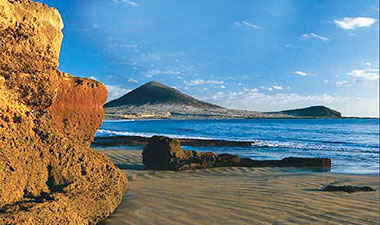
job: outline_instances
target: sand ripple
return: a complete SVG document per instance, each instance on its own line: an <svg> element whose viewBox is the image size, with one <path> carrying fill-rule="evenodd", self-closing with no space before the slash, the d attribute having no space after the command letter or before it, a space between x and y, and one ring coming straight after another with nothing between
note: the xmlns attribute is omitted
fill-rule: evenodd
<svg viewBox="0 0 380 225"><path fill-rule="evenodd" d="M377 189L379 185L379 178L375 176L346 175L323 173L312 173L305 171L286 171L274 168L219 168L202 170L174 172L168 171L146 171L141 163L141 151L127 150L100 150L108 155L119 167L124 168L130 180L128 190L124 196L124 200L115 213L103 223L108 225L141 224L296 224L379 224L379 192L360 192L351 194L338 192L323 192L316 190L330 183L339 184L369 185Z"/></svg>

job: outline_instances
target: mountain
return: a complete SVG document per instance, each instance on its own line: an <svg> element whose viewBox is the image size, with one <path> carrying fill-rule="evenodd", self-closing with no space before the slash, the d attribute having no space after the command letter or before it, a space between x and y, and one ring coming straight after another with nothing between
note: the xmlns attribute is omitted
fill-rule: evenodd
<svg viewBox="0 0 380 225"><path fill-rule="evenodd" d="M324 117L335 118L339 118L341 117L341 113L324 106L312 106L310 107L297 109L281 111L275 113L281 114L294 116L299 117Z"/></svg>
<svg viewBox="0 0 380 225"><path fill-rule="evenodd" d="M224 108L216 105L198 100L179 91L155 81L151 81L139 87L119 98L109 102L104 105L105 119L123 119L174 118L180 119L213 118L265 118L319 118L321 117L338 118L342 115L338 112L323 106L316 106L300 109L288 110L277 112L262 112L243 110L236 110Z"/></svg>
<svg viewBox="0 0 380 225"><path fill-rule="evenodd" d="M200 101L192 97L182 93L175 89L167 86L155 81L151 81L143 85L119 98L109 102L104 105L105 108L113 107L128 106L139 106L149 104L149 105L158 104L170 104L191 106L201 108L203 107L208 108L222 108L222 107L212 104Z"/></svg>

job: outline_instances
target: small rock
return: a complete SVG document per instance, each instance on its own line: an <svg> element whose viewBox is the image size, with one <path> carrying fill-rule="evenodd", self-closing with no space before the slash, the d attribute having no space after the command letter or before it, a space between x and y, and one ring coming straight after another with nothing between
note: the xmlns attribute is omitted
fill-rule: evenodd
<svg viewBox="0 0 380 225"><path fill-rule="evenodd" d="M374 189L368 186L356 186L348 185L338 186L332 185L328 185L321 190L323 191L335 192L338 191L350 193L361 191L366 191L364 192L371 191L375 191Z"/></svg>

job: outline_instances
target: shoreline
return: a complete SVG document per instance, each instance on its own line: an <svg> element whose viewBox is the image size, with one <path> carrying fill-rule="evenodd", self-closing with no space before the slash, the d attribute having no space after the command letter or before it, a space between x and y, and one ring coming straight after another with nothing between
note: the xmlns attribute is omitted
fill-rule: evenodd
<svg viewBox="0 0 380 225"><path fill-rule="evenodd" d="M137 136L122 136L121 135L117 136L95 137L91 147L99 148L104 147L114 147L119 146L117 147L130 146L141 146L146 145L149 141L151 137ZM216 139L186 138L182 138L174 137L180 141L182 146L201 147L248 147L253 146L259 142L253 141L237 141L221 139Z"/></svg>
<svg viewBox="0 0 380 225"><path fill-rule="evenodd" d="M108 155L116 165L123 165L122 170L128 175L129 183L122 202L115 212L101 224L105 225L122 224L217 224L289 224L343 224L347 223L364 224L378 224L379 198L378 192L379 177L372 175L342 174L309 172L276 168L261 168L231 167L180 171L176 172L147 170L142 166L141 150L105 149L96 149L95 151ZM367 185L375 188L376 192L358 192L350 194L342 192L324 192L319 189L328 184L338 184Z"/></svg>
<svg viewBox="0 0 380 225"><path fill-rule="evenodd" d="M271 119L280 120L293 119L291 120L302 119L310 120L327 119L376 119L380 119L380 117L350 117L352 116L344 117L249 117L245 118L239 117L225 117L227 118L221 117L194 117L184 118L180 117L176 118L170 117L145 118L124 118L120 117L112 119L111 117L106 117L108 115L105 115L105 119L103 119L103 122L124 121L145 121L166 120L256 120L254 119L266 120Z"/></svg>

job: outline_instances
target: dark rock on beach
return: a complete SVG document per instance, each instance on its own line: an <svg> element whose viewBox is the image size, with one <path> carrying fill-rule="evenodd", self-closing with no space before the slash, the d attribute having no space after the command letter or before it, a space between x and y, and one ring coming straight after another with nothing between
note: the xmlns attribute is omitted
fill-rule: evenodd
<svg viewBox="0 0 380 225"><path fill-rule="evenodd" d="M0 224L96 224L112 213L121 201L127 182L126 174L116 167L106 156L95 152L89 147L96 131L102 123L103 113L103 105L107 97L107 91L104 84L90 79L78 78L57 70L59 53L63 36L62 32L63 22L58 11L41 3L25 0L0 0L0 181Z"/></svg>
<svg viewBox="0 0 380 225"><path fill-rule="evenodd" d="M160 136L154 136L146 146L142 154L143 156L143 162L149 169L166 170L179 170L190 169L207 168L212 167L215 163L217 155L214 153L200 153L196 151L186 151L181 148L179 140L164 137Z"/></svg>
<svg viewBox="0 0 380 225"><path fill-rule="evenodd" d="M333 192L337 192L337 191L350 193L362 191L368 192L369 191L375 191L374 189L368 186L357 186L347 185L339 186L331 185L327 185L326 187L321 190L324 191Z"/></svg>
<svg viewBox="0 0 380 225"><path fill-rule="evenodd" d="M147 167L148 169L165 170L174 170L174 171L190 169L200 169L216 167L302 167L331 168L331 160L326 158L297 158L295 157L285 158L281 160L254 160L247 158L240 158L239 156L228 154L219 154L208 152L204 153L196 151L189 151L181 148L179 140L160 136L153 136L143 150L143 162Z"/></svg>
<svg viewBox="0 0 380 225"><path fill-rule="evenodd" d="M327 158L311 158L291 157L286 157L288 158L284 158L281 160L255 160L244 158L242 158L240 162L240 166L253 167L291 167L312 168L331 168L331 160Z"/></svg>

